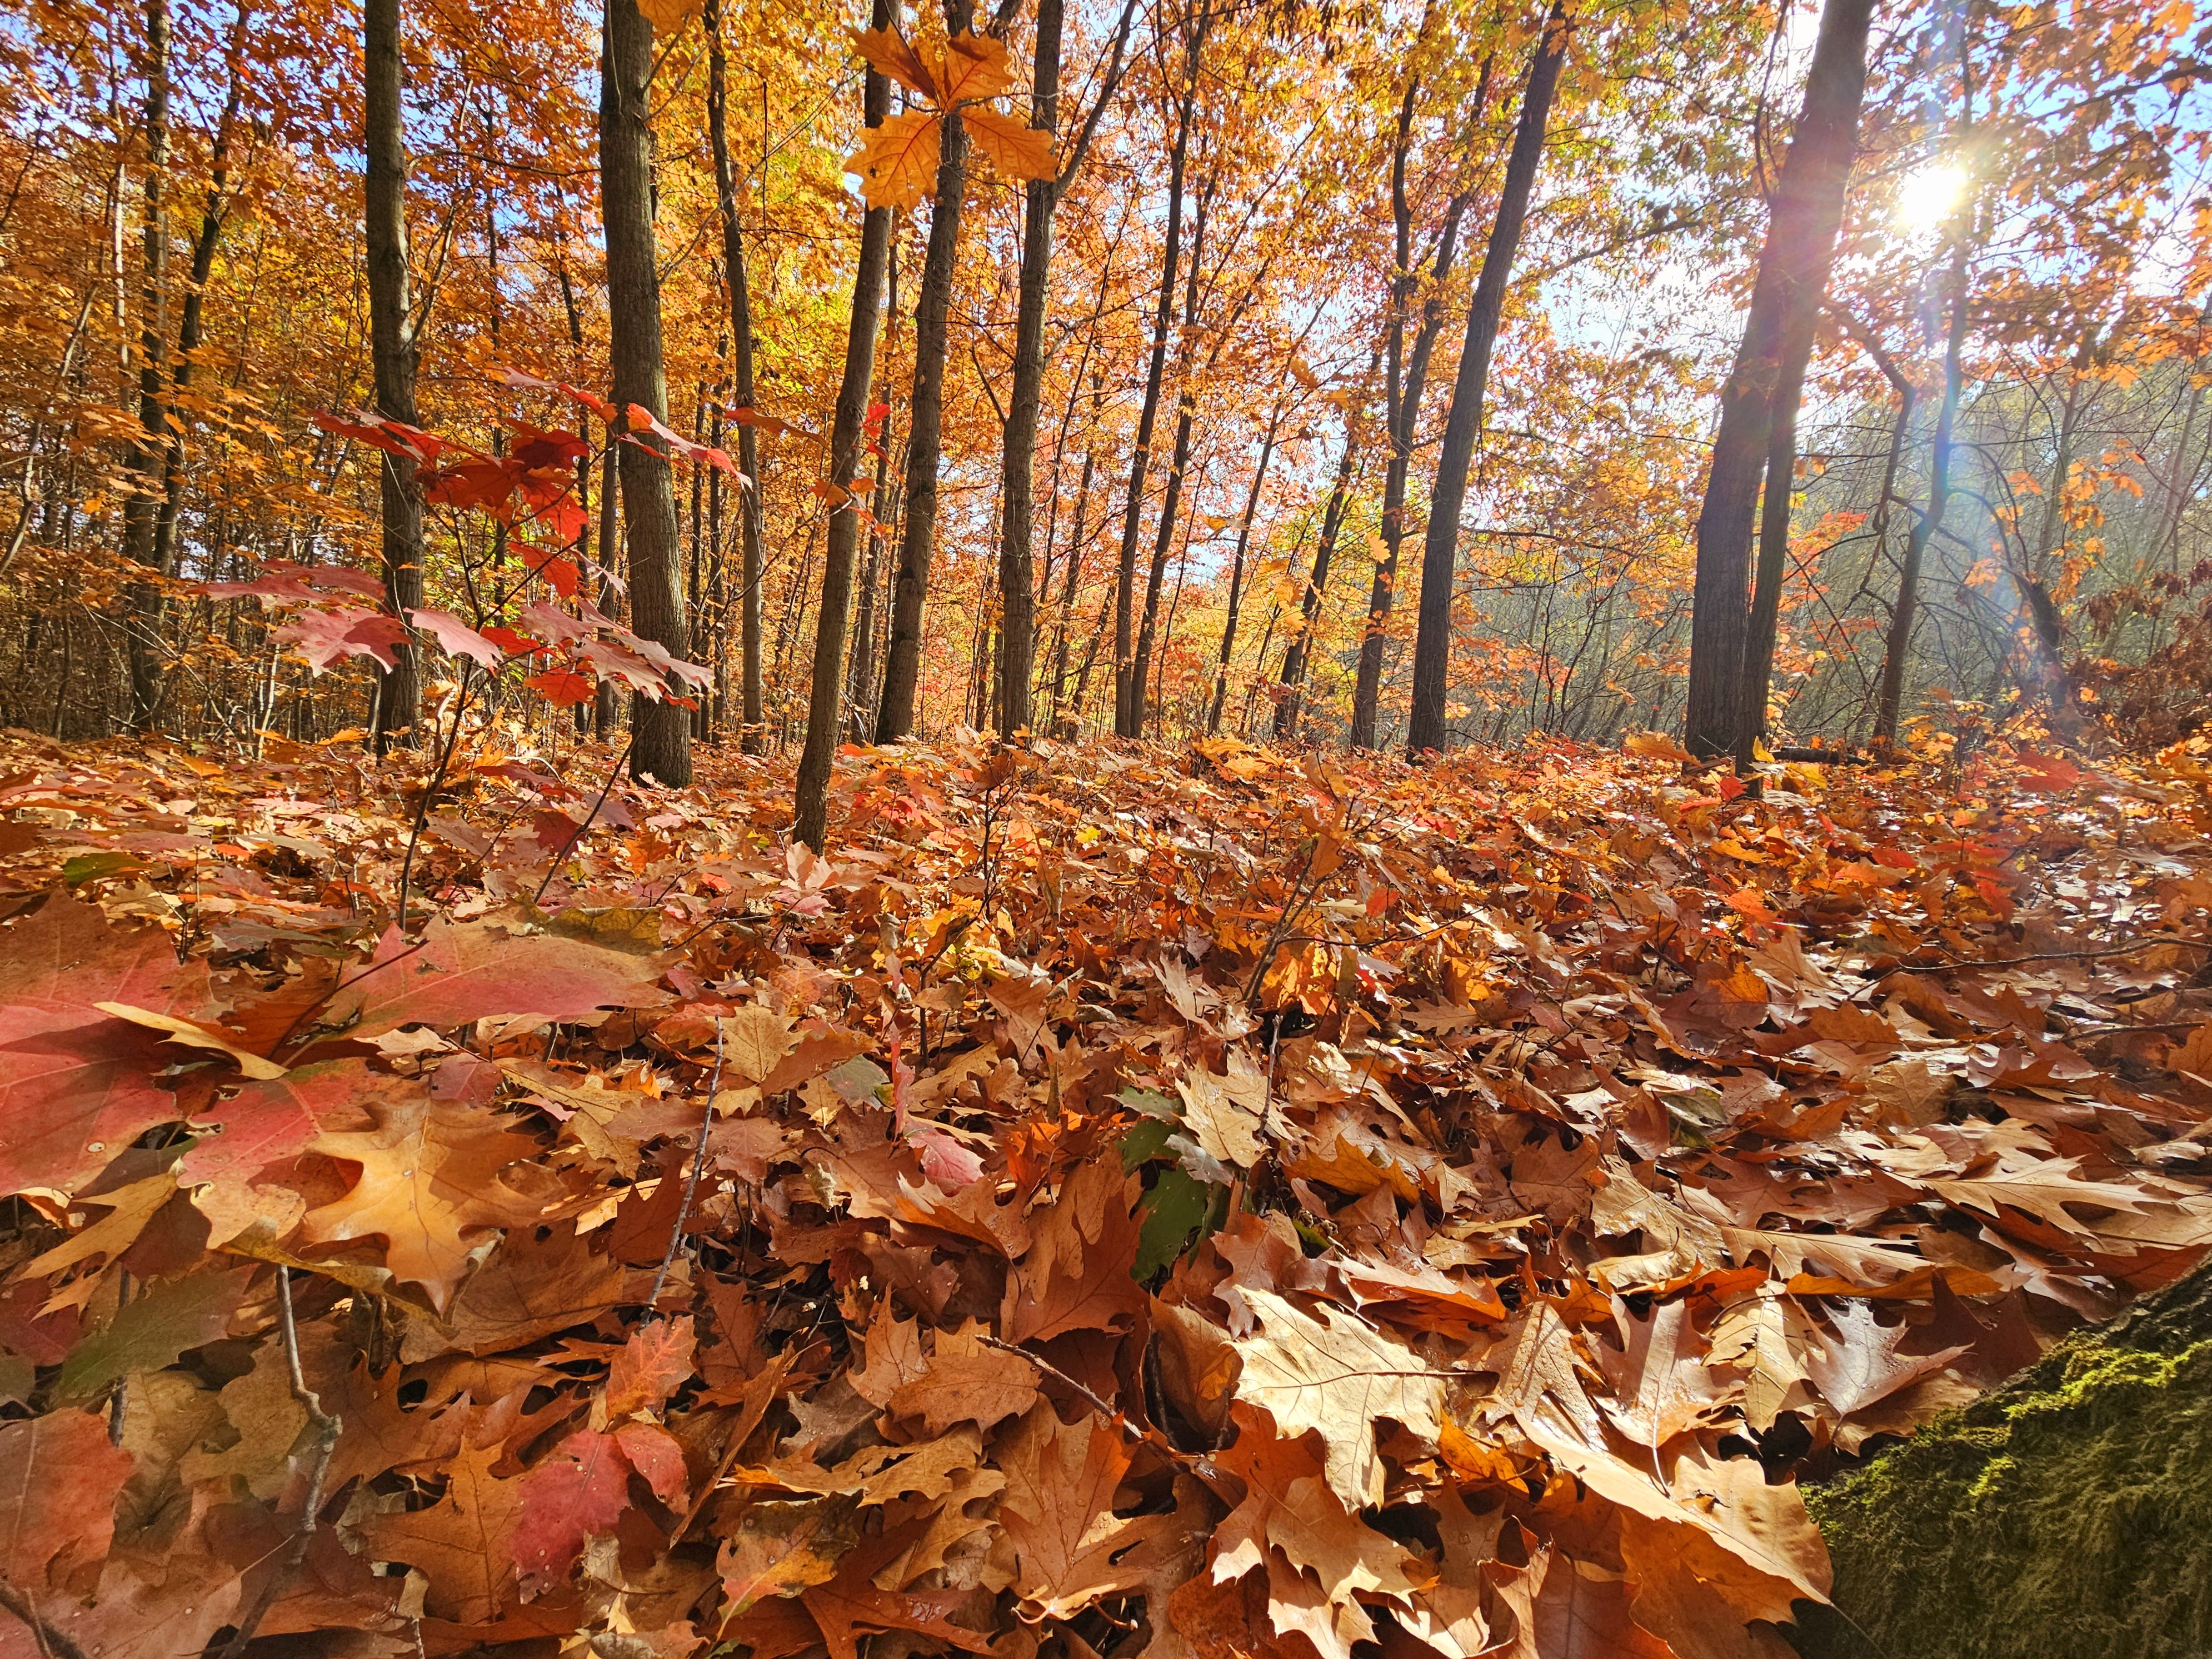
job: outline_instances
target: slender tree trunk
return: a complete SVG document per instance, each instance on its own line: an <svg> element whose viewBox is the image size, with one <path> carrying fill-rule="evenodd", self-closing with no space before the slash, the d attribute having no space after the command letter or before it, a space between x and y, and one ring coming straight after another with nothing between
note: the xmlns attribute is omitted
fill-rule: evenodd
<svg viewBox="0 0 2212 1659"><path fill-rule="evenodd" d="M419 425L416 398L417 355L405 210L407 167L403 105L404 64L400 34L400 0L365 0L365 215L372 362L378 414L389 420ZM380 477L383 574L389 606L400 615L423 604L422 506L413 460L389 453L383 455ZM399 732L410 743L421 716L421 649L410 637L394 647L395 666L385 674L378 701L374 746L380 755Z"/></svg>
<svg viewBox="0 0 2212 1659"><path fill-rule="evenodd" d="M739 213L736 177L727 137L725 48L721 35L721 0L708 0L704 20L708 42L708 122L723 234L724 266L727 276L735 404L750 413L756 398L748 270ZM738 486L741 582L740 668L742 689L742 751L757 755L763 747L762 582L763 531L757 434L750 422L740 416L738 465L746 481Z"/></svg>
<svg viewBox="0 0 2212 1659"><path fill-rule="evenodd" d="M1233 559L1222 641L1211 703L1206 718L1206 730L1209 736L1219 732L1243 589L1243 576L1253 522L1273 450L1281 418L1288 405L1284 398L1273 411L1249 490Z"/></svg>
<svg viewBox="0 0 2212 1659"><path fill-rule="evenodd" d="M908 736L914 726L927 587L934 552L941 444L942 398L950 299L954 280L964 194L967 138L957 111L944 112L932 224L918 299L915 341L915 362L909 414L909 447L904 497L904 521L893 604L890 643L876 734L879 744ZM968 29L973 0L947 0L948 30L956 37Z"/></svg>
<svg viewBox="0 0 2212 1659"><path fill-rule="evenodd" d="M1796 340L1809 338L1829 274L1856 144L1872 0L1826 0L1808 76L1802 112L1778 178L1770 224L1740 350L1722 394L1719 428L1698 526L1686 735L1687 746L1702 760L1734 755L1753 713L1744 705L1750 628L1749 589L1753 528Z"/></svg>
<svg viewBox="0 0 2212 1659"><path fill-rule="evenodd" d="M864 216L843 374L833 417L830 448L830 480L834 503L830 511L822 602L818 616L805 743L798 770L793 839L822 852L826 847L827 797L842 722L840 702L845 664L845 645L860 516L850 489L861 447L872 384L891 226L891 210L869 207ZM890 112L889 82L872 68L864 76L865 125L879 128ZM893 0L875 0L872 27L889 27L894 15ZM943 305L940 299L938 326L943 327Z"/></svg>
<svg viewBox="0 0 2212 1659"><path fill-rule="evenodd" d="M1133 632L1136 554L1142 520L1146 484L1164 374L1169 334L1172 325L1181 238L1185 174L1199 84L1200 59L1211 16L1211 0L1203 0L1185 47L1185 79L1170 158L1166 223L1164 236L1163 271L1155 312L1149 368L1131 459L1129 483L1118 561L1115 603L1115 733L1132 738L1141 734L1140 660Z"/></svg>
<svg viewBox="0 0 2212 1659"><path fill-rule="evenodd" d="M167 172L168 164L171 33L168 0L147 0L145 52L148 88L144 112L146 154L143 229L143 264L138 372L140 434L131 447L127 464L133 477L123 508L123 550L128 559L157 570L156 530L163 464L171 440L163 391L168 322ZM133 584L125 599L131 612L126 634L133 731L143 732L152 726L159 697L159 637L164 598L157 583Z"/></svg>
<svg viewBox="0 0 2212 1659"><path fill-rule="evenodd" d="M1758 555L1747 629L1742 708L1735 757L1739 770L1747 774L1755 761L1755 744L1767 731L1767 714L1781 596L1786 576L1796 457L1796 422L1810 344L1808 337L1806 360L1784 365L1783 388L1778 398L1761 499Z"/></svg>
<svg viewBox="0 0 2212 1659"><path fill-rule="evenodd" d="M1053 245L1054 214L1063 181L1056 178L1027 182L1014 356L1005 430L1000 581L1002 626L1000 702L1002 736L1011 740L1031 725L1031 676L1035 647L1034 576L1032 552L1036 434L1045 362L1043 332ZM1057 131L1062 0L1039 0L1035 40L1031 126L1048 134Z"/></svg>
<svg viewBox="0 0 2212 1659"><path fill-rule="evenodd" d="M1419 282L1413 267L1413 216L1407 174L1419 82L1410 77L1401 98L1392 153L1390 186L1395 240L1391 305L1384 350L1386 427L1389 447L1380 533L1383 550L1373 579L1367 624L1360 647L1349 740L1355 749L1372 748L1375 742L1388 618L1395 605L1403 536L1405 501L1431 356L1443 319L1443 287L1454 263L1457 231L1468 200L1463 192L1453 196L1437 248L1432 280L1409 361L1405 344L1410 304ZM1478 112L1486 104L1487 62L1482 73L1486 92L1477 99Z"/></svg>
<svg viewBox="0 0 2212 1659"><path fill-rule="evenodd" d="M634 0L605 0L599 131L602 205L607 258L613 398L618 406L639 405L665 424L667 404L654 225L653 143L647 114L654 55L653 32ZM679 659L690 655L689 630L678 582L678 520L670 462L660 439L644 433L621 446L620 473L628 532L632 628ZM686 787L693 777L687 710L639 693L632 703L631 775L670 787Z"/></svg>
<svg viewBox="0 0 2212 1659"><path fill-rule="evenodd" d="M1177 422L1129 680L1132 736L1142 736L1146 720L1149 684L1153 670L1152 653L1164 577L1174 541L1184 480L1189 463L1196 414L1195 358L1204 248L1212 185L1202 191L1194 219L1192 242L1186 273L1181 343L1176 374L1178 386Z"/></svg>
<svg viewBox="0 0 2212 1659"><path fill-rule="evenodd" d="M1359 449L1356 432L1357 411L1347 409L1344 447L1334 483L1325 511L1315 561L1301 594L1300 618L1287 645L1279 678L1282 690L1275 714L1274 733L1278 742L1295 743L1299 726L1315 632L1344 517ZM1361 383L1363 397L1372 380L1380 356L1375 355Z"/></svg>
<svg viewBox="0 0 2212 1659"><path fill-rule="evenodd" d="M1458 533L1471 462L1480 439L1488 371L1514 263L1542 157L1552 105L1571 31L1563 7L1554 3L1530 68L1498 204L1473 298L1435 480L1425 536L1407 745L1409 758L1443 750L1448 741L1447 702Z"/></svg>
<svg viewBox="0 0 2212 1659"><path fill-rule="evenodd" d="M228 164L242 97L242 52L252 15L250 3L241 5L235 17L228 58L228 88L210 157L210 181L200 226L193 245L189 278L178 331L178 347L172 378L172 408L189 388L194 372L195 356L203 343L204 293L232 201L228 192ZM183 495L184 433L181 417L173 417L164 459L163 489L154 535L154 565L167 575L176 569L176 532Z"/></svg>
<svg viewBox="0 0 2212 1659"><path fill-rule="evenodd" d="M1887 635L1874 737L1875 744L1885 749L1893 746L1896 738L1911 641L1917 615L1917 589L1926 548L1942 526L1952 493L1951 478L1954 431L1962 383L1962 353L1969 321L1967 298L1968 238L1961 226L1954 231L1951 275L1952 308L1947 340L1943 385L1931 450L1930 501L1927 511L1916 518L1908 541Z"/></svg>
<svg viewBox="0 0 2212 1659"><path fill-rule="evenodd" d="M1089 501L1095 471L1096 451L1086 447L1076 503L1054 631L1051 701L1054 729L1057 735L1060 710L1066 684L1069 635L1084 559Z"/></svg>
<svg viewBox="0 0 2212 1659"><path fill-rule="evenodd" d="M607 425L601 470L599 563L599 577L596 590L596 606L603 615L614 616L616 601L612 574L620 550L620 493L617 472L620 424L618 421ZM592 708L592 728L596 740L611 742L618 723L618 710L615 685L603 679L596 689Z"/></svg>

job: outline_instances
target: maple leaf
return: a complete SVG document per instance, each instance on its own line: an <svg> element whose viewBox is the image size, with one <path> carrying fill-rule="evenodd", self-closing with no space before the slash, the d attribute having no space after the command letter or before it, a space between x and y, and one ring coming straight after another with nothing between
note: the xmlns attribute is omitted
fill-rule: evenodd
<svg viewBox="0 0 2212 1659"><path fill-rule="evenodd" d="M286 1067L242 1048L230 1036L197 1022L117 1001L102 1001L92 1005L102 1012L151 1030L162 1032L168 1040L222 1054L234 1060L246 1077L261 1081L283 1077Z"/></svg>
<svg viewBox="0 0 2212 1659"><path fill-rule="evenodd" d="M520 1509L509 1546L526 1591L564 1582L573 1571L588 1537L611 1530L629 1504L627 1483L631 1467L614 1436L584 1429L568 1436L552 1454L531 1469L520 1481Z"/></svg>
<svg viewBox="0 0 2212 1659"><path fill-rule="evenodd" d="M0 1582L12 1588L52 1623L56 1610L45 1610L51 1598L67 1599L64 1587L82 1569L95 1565L107 1553L114 1529L116 1504L136 1462L129 1452L110 1444L104 1418L78 1411L66 1410L0 1425Z"/></svg>
<svg viewBox="0 0 2212 1659"><path fill-rule="evenodd" d="M537 1144L496 1114L420 1097L378 1103L374 1130L319 1134L312 1150L359 1166L360 1173L345 1196L308 1212L301 1224L301 1237L313 1243L332 1243L380 1235L386 1240L385 1263L397 1279L422 1285L441 1312L468 1268L471 1248L465 1236L518 1218L514 1199L497 1186L500 1170L538 1151Z"/></svg>
<svg viewBox="0 0 2212 1659"><path fill-rule="evenodd" d="M395 617L381 612L349 607L336 609L302 609L270 634L271 641L296 647L318 677L343 659L356 656L369 659L388 670L397 665L395 649L409 638L404 626Z"/></svg>
<svg viewBox="0 0 2212 1659"><path fill-rule="evenodd" d="M1054 1208L1032 1227L1030 1249L1009 1274L1000 1316L1000 1335L1012 1344L1043 1340L1072 1330L1112 1328L1117 1321L1136 1322L1146 1305L1146 1294L1132 1278L1141 1224L1133 1210L1133 1181L1122 1175L1117 1160L1109 1158L1081 1164L1069 1176Z"/></svg>
<svg viewBox="0 0 2212 1659"><path fill-rule="evenodd" d="M122 1025L92 1006L103 999L173 1012L202 1008L207 997L205 964L179 965L169 937L158 927L112 926L96 907L56 895L33 913L0 928L0 1193L43 1186L68 1191L83 1183L146 1129L180 1115L174 1097L151 1079L168 1062L156 1038L137 1026Z"/></svg>
<svg viewBox="0 0 2212 1659"><path fill-rule="evenodd" d="M401 943L396 931L388 932L371 967L359 970L331 1005L334 1015L357 1017L348 1035L365 1038L415 1023L449 1029L492 1016L534 1017L553 1022L590 1019L604 1006L635 1006L659 1000L655 967L632 953L550 933L510 933L486 922L454 923L441 919L428 925L419 947Z"/></svg>
<svg viewBox="0 0 2212 1659"><path fill-rule="evenodd" d="M962 118L964 128L977 153L1004 179L1025 180L1046 180L1056 177L1059 163L1050 133L988 107L973 107L964 112Z"/></svg>
<svg viewBox="0 0 2212 1659"><path fill-rule="evenodd" d="M1326 1448L1324 1468L1328 1486L1350 1510L1379 1504L1383 1498L1385 1473L1376 1440L1377 1420L1393 1419L1417 1436L1433 1440L1439 1430L1446 1382L1412 1347L1366 1325L1354 1316L1323 1306L1309 1315L1272 1291L1245 1285L1240 1293L1259 1319L1259 1331L1235 1341L1243 1365L1236 1386L1237 1398L1265 1409L1286 1437L1316 1430Z"/></svg>
<svg viewBox="0 0 2212 1659"><path fill-rule="evenodd" d="M430 609L412 609L406 612L409 620L436 639L441 647L452 655L471 657L489 671L497 669L506 658L501 647L447 611Z"/></svg>
<svg viewBox="0 0 2212 1659"><path fill-rule="evenodd" d="M373 1514L364 1518L359 1529L374 1559L406 1563L422 1571L430 1583L425 1606L434 1615L462 1624L487 1624L497 1617L516 1587L517 1571L513 1546L523 1513L523 1480L495 1478L490 1470L504 1454L501 1446L476 1447L465 1441L447 1468L445 1491L437 1503L422 1510Z"/></svg>
<svg viewBox="0 0 2212 1659"><path fill-rule="evenodd" d="M1049 1402L1039 1401L999 1451L996 1461L1007 1479L1000 1512L1015 1556L1015 1585L1032 1618L1068 1618L1105 1596L1121 1594L1144 1582L1151 1564L1148 1552L1172 1536L1176 1517L1156 1515L1124 1518L1115 1514L1115 1497L1132 1461L1120 1431L1090 1413L1072 1425L1062 1423Z"/></svg>
<svg viewBox="0 0 2212 1659"><path fill-rule="evenodd" d="M846 161L847 170L861 177L863 197L870 207L911 210L933 186L940 160L941 122L936 113L910 109L888 117L879 126L868 130L860 149Z"/></svg>
<svg viewBox="0 0 2212 1659"><path fill-rule="evenodd" d="M1312 1572L1339 1595L1376 1594L1407 1604L1416 1585L1404 1570L1410 1559L1402 1546L1367 1527L1338 1498L1323 1480L1323 1452L1320 1436L1310 1432L1284 1439L1273 1435L1265 1420L1246 1408L1235 1413L1240 1428L1235 1444L1214 1456L1216 1464L1243 1480L1246 1496L1216 1529L1212 1575L1220 1583L1265 1565L1269 1546L1278 1548L1292 1565Z"/></svg>
<svg viewBox="0 0 2212 1659"><path fill-rule="evenodd" d="M687 1314L672 1320L651 1320L634 1329L611 1364L605 1392L606 1411L612 1417L645 1411L657 1411L692 1374L696 1346L694 1319Z"/></svg>

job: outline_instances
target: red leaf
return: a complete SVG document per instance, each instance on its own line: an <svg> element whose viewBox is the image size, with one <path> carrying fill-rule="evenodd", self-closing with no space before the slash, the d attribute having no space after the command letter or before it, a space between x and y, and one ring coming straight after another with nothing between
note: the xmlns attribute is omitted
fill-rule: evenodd
<svg viewBox="0 0 2212 1659"><path fill-rule="evenodd" d="M495 643L509 656L518 658L547 651L550 648L543 642L508 628L496 624L488 624L481 630L483 636Z"/></svg>
<svg viewBox="0 0 2212 1659"><path fill-rule="evenodd" d="M430 609L417 609L408 611L410 621L434 636L449 654L470 657L489 669L496 669L505 659L500 647L447 611Z"/></svg>
<svg viewBox="0 0 2212 1659"><path fill-rule="evenodd" d="M53 1593L80 1568L94 1565L107 1554L113 1534L115 1504L136 1462L131 1454L109 1444L105 1416L69 1410L0 1425L0 1578L38 1603L55 1606Z"/></svg>
<svg viewBox="0 0 2212 1659"><path fill-rule="evenodd" d="M380 450L422 465L433 462L447 446L433 434L419 428L356 409L337 414L320 410L310 418L316 428L372 446Z"/></svg>
<svg viewBox="0 0 2212 1659"><path fill-rule="evenodd" d="M512 459L525 468L532 470L565 468L591 453L591 447L575 434L563 429L545 429L522 420L511 418L505 422L518 436L510 452Z"/></svg>
<svg viewBox="0 0 2212 1659"><path fill-rule="evenodd" d="M557 707L570 707L591 700L596 693L596 681L591 677L570 670L551 670L527 678L523 684Z"/></svg>
<svg viewBox="0 0 2212 1659"><path fill-rule="evenodd" d="M672 1508L680 1508L688 1492L688 1474L680 1444L666 1430L649 1422L634 1421L622 1424L612 1435L637 1473L643 1476L657 1498Z"/></svg>
<svg viewBox="0 0 2212 1659"><path fill-rule="evenodd" d="M568 1437L554 1454L522 1479L520 1519L511 1544L514 1559L526 1578L546 1585L564 1581L574 1568L589 1536L609 1531L629 1504L628 1491L629 1462L613 1436L583 1430Z"/></svg>
<svg viewBox="0 0 2212 1659"><path fill-rule="evenodd" d="M575 563L567 557L553 557L538 567L537 574L542 574L560 597L565 599L574 599L580 586L580 574Z"/></svg>
<svg viewBox="0 0 2212 1659"><path fill-rule="evenodd" d="M358 656L372 658L388 669L397 665L393 648L408 638L404 627L392 616L355 608L302 611L270 635L276 642L296 645L317 676L345 657Z"/></svg>

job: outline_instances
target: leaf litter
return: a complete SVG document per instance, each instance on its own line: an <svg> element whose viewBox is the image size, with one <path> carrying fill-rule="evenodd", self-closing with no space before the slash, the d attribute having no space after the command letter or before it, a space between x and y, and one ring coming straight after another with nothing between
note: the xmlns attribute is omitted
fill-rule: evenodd
<svg viewBox="0 0 2212 1659"><path fill-rule="evenodd" d="M830 857L781 844L787 779L770 763L719 755L690 791L602 787L603 755L482 754L426 806L419 776L276 739L247 764L153 745L64 751L15 735L0 742L0 1383L11 1482L0 1552L13 1652L752 1654L988 1652L1011 1659L1473 1659L1475 1655L1780 1655L1793 1604L1825 1597L1828 1566L1796 1485L1977 1395L2078 1325L2188 1271L2212 1243L2212 878L2203 744L2093 770L1998 747L1957 769L1778 768L1761 794L1644 741L1625 756L1542 744L1419 771L1203 743L1190 750L962 746L848 751Z"/></svg>

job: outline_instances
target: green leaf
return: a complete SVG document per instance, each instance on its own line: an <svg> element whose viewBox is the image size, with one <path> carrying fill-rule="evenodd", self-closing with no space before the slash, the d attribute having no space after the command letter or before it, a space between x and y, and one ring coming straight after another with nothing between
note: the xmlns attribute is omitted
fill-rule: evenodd
<svg viewBox="0 0 2212 1659"><path fill-rule="evenodd" d="M1227 1189L1196 1181L1178 1168L1164 1170L1140 1204L1142 1221L1132 1276L1143 1281L1173 1262L1190 1245L1213 1206L1217 1194L1224 1194Z"/></svg>
<svg viewBox="0 0 2212 1659"><path fill-rule="evenodd" d="M80 854L65 861L62 872L64 882L72 886L136 870L141 867L138 860L130 854L118 851Z"/></svg>
<svg viewBox="0 0 2212 1659"><path fill-rule="evenodd" d="M52 1404L80 1403L100 1396L121 1378L133 1372L156 1370L168 1366L183 1352L222 1337L256 1268L247 1266L233 1271L203 1273L155 1284L137 1298L124 1305L106 1328L79 1342L65 1358L54 1386Z"/></svg>
<svg viewBox="0 0 2212 1659"><path fill-rule="evenodd" d="M1151 1159L1167 1155L1169 1140L1176 1133L1178 1127L1175 1122L1149 1120L1133 1126L1119 1142L1124 1174L1133 1171L1140 1164Z"/></svg>
<svg viewBox="0 0 2212 1659"><path fill-rule="evenodd" d="M1182 1108L1179 1103L1154 1091L1126 1088L1114 1097L1119 1103L1146 1118L1181 1121Z"/></svg>

